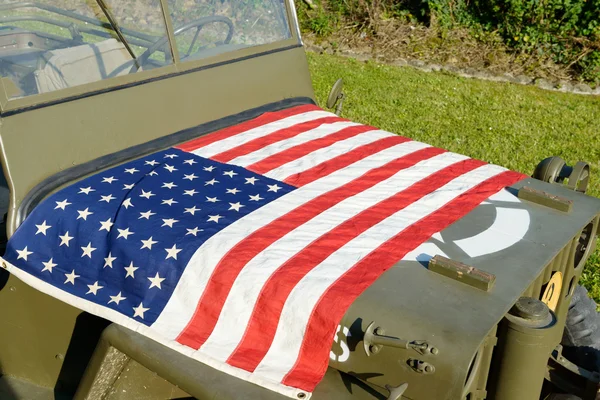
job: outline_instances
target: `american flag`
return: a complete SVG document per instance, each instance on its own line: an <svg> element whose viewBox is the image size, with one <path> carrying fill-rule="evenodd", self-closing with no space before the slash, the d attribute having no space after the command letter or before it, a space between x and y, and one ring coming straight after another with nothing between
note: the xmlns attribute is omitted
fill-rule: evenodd
<svg viewBox="0 0 600 400"><path fill-rule="evenodd" d="M9 270L36 288L84 310L133 329L187 355L236 376L292 397L310 394L325 374L334 333L347 308L369 285L412 250L505 187L524 179L523 175L370 127L348 121L309 104L262 115L256 118L96 174L55 193L36 208L9 241L4 259Z"/></svg>

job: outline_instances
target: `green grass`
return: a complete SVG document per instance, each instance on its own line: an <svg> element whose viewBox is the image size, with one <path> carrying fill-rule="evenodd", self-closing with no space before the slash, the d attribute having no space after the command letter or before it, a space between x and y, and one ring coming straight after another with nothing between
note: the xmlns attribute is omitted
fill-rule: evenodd
<svg viewBox="0 0 600 400"><path fill-rule="evenodd" d="M561 156L571 165L580 160L590 162L592 175L588 194L600 197L600 98L594 97L544 91L534 87L466 79L442 73L428 73L409 68L403 68L325 55L309 54L308 55L316 96L320 104L324 104L329 90L338 77L344 78L346 95L343 114L345 118L368 124L443 148L529 174L543 158L554 155ZM582 280L596 301L600 304L600 253L596 252L588 262Z"/></svg>

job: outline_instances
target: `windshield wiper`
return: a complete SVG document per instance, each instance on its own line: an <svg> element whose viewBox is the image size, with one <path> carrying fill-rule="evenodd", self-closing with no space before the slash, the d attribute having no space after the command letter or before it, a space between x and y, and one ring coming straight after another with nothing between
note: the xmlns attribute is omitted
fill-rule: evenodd
<svg viewBox="0 0 600 400"><path fill-rule="evenodd" d="M104 2L104 0L96 0L97 4L102 10L105 16L120 40L123 44L135 63L136 69L137 71L141 67L134 53L129 44L122 33L120 28L116 20L112 14L109 8Z"/></svg>

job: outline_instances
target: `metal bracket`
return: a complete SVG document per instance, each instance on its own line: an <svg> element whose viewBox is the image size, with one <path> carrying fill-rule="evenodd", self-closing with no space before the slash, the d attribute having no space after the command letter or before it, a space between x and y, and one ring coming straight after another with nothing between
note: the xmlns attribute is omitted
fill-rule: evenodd
<svg viewBox="0 0 600 400"><path fill-rule="evenodd" d="M373 354L377 354L382 348L384 346L406 349L412 349L417 351L422 354L428 354L437 355L439 351L437 348L431 346L425 341L410 341L385 335L383 328L375 326L374 322L371 322L368 326L363 337L363 344L366 355L369 356Z"/></svg>
<svg viewBox="0 0 600 400"><path fill-rule="evenodd" d="M402 396L407 389L408 387L408 383L404 383L396 387L391 387L393 386L385 384L385 388L389 391L389 395L386 400L399 400L403 397Z"/></svg>

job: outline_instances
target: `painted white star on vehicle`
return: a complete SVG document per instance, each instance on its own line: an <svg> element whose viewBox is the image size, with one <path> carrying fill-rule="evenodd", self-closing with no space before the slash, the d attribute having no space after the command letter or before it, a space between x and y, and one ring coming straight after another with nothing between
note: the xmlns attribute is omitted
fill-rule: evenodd
<svg viewBox="0 0 600 400"><path fill-rule="evenodd" d="M48 271L51 273L53 272L53 268L57 266L57 264L53 262L53 258L50 258L47 262L43 262L41 263L45 266L44 267L41 272Z"/></svg>
<svg viewBox="0 0 600 400"><path fill-rule="evenodd" d="M252 196L254 195L249 195L250 201L259 201L265 199L261 197L260 198L260 194L255 194L257 195Z"/></svg>
<svg viewBox="0 0 600 400"><path fill-rule="evenodd" d="M184 191L184 195L187 195L192 196L198 193L200 193L195 190L196 189L192 189L190 190L186 190Z"/></svg>
<svg viewBox="0 0 600 400"><path fill-rule="evenodd" d="M279 190L283 188L277 185L278 184L274 184L272 185L266 185L269 187L268 192L272 192L270 191L277 193L278 191Z"/></svg>
<svg viewBox="0 0 600 400"><path fill-rule="evenodd" d="M222 174L225 175L226 175L232 178L236 175L238 175L238 173L237 173L232 170L231 171L227 171Z"/></svg>
<svg viewBox="0 0 600 400"><path fill-rule="evenodd" d="M127 297L123 297L121 292L120 292L115 296L108 296L112 299L107 303L109 304L113 302L119 305L120 301L127 299L125 298Z"/></svg>
<svg viewBox="0 0 600 400"><path fill-rule="evenodd" d="M104 258L105 263L103 267L103 268L110 267L108 268L113 268L113 267L112 263L118 258L114 257L113 257L111 252L110 251L108 257Z"/></svg>
<svg viewBox="0 0 600 400"><path fill-rule="evenodd" d="M170 219L163 219L163 223L160 227L169 226L171 229L175 223L180 221L172 218L168 218Z"/></svg>
<svg viewBox="0 0 600 400"><path fill-rule="evenodd" d="M212 186L216 184L216 183L220 183L216 179L214 179L214 178L209 181L207 181L205 182L205 186L209 186L208 185Z"/></svg>
<svg viewBox="0 0 600 400"><path fill-rule="evenodd" d="M234 189L226 189L226 193L230 194L234 194L234 195L240 192L242 192L236 188L232 188Z"/></svg>
<svg viewBox="0 0 600 400"><path fill-rule="evenodd" d="M103 178L102 182L111 184L115 181L117 181L119 180L113 177L115 176L110 176L112 177L103 177Z"/></svg>
<svg viewBox="0 0 600 400"><path fill-rule="evenodd" d="M227 210L234 210L238 212L239 212L241 207L246 207L239 202L236 203L228 203L230 204L230 208Z"/></svg>
<svg viewBox="0 0 600 400"><path fill-rule="evenodd" d="M82 258L86 256L91 259L92 252L96 250L96 248L94 248L91 246L91 242L89 242L87 246L81 247L83 253L82 254Z"/></svg>
<svg viewBox="0 0 600 400"><path fill-rule="evenodd" d="M63 236L59 235L59 237L61 240L59 247L65 245L68 247L69 247L69 242L75 237L69 236L69 232L67 231Z"/></svg>
<svg viewBox="0 0 600 400"><path fill-rule="evenodd" d="M66 278L64 284L71 283L73 286L75 282L75 279L80 277L80 275L76 275L73 269L72 272L69 274L65 274Z"/></svg>
<svg viewBox="0 0 600 400"><path fill-rule="evenodd" d="M134 188L135 184L124 184L122 191L123 190L130 190Z"/></svg>
<svg viewBox="0 0 600 400"><path fill-rule="evenodd" d="M196 208L196 206L191 207L193 208L185 208L184 214L185 213L189 213L194 216L195 212L202 210L198 208Z"/></svg>
<svg viewBox="0 0 600 400"><path fill-rule="evenodd" d="M18 254L17 260L18 259L23 259L26 261L27 261L27 257L32 254L34 253L29 251L27 245L24 249L20 250L16 250Z"/></svg>
<svg viewBox="0 0 600 400"><path fill-rule="evenodd" d="M130 232L128 228L124 229L118 229L116 230L120 233L119 234L117 237L117 239L122 237L126 239L127 240L130 235L134 234L134 232Z"/></svg>
<svg viewBox="0 0 600 400"><path fill-rule="evenodd" d="M173 159L179 156L175 154L167 154L163 157L166 158Z"/></svg>
<svg viewBox="0 0 600 400"><path fill-rule="evenodd" d="M197 179L198 179L198 175L197 177L196 175L192 173L193 174L185 174L183 179L186 180L194 181L192 180Z"/></svg>
<svg viewBox="0 0 600 400"><path fill-rule="evenodd" d="M101 196L101 200L98 201L102 202L100 201L107 201L105 202L110 203L110 201L116 199L116 197L113 197L112 194L110 194L106 196Z"/></svg>
<svg viewBox="0 0 600 400"><path fill-rule="evenodd" d="M172 198L170 199L164 200L163 199L161 204L165 204L171 206L174 204L179 203Z"/></svg>
<svg viewBox="0 0 600 400"><path fill-rule="evenodd" d="M172 182L168 182L170 183L163 183L162 188L166 188L171 189L175 187L177 187L177 185Z"/></svg>
<svg viewBox="0 0 600 400"><path fill-rule="evenodd" d="M150 309L151 308L147 308L143 307L143 303L139 303L141 304L137 307L133 307L134 313L134 319L135 317L139 317L142 319L144 319L144 313Z"/></svg>
<svg viewBox="0 0 600 400"><path fill-rule="evenodd" d="M141 192L140 197L145 197L143 198L149 199L153 196L155 196L155 194L154 194L150 191L147 192L142 189L142 194Z"/></svg>
<svg viewBox="0 0 600 400"><path fill-rule="evenodd" d="M46 236L46 232L49 228L53 227L51 226L46 224L46 220L44 220L42 224L38 225L36 225L37 229L36 235L40 233L41 233L45 236Z"/></svg>
<svg viewBox="0 0 600 400"><path fill-rule="evenodd" d="M80 187L80 192L79 190L78 194L84 194L89 195L90 191L91 192L96 190L94 189L90 186L91 187L81 188Z"/></svg>
<svg viewBox="0 0 600 400"><path fill-rule="evenodd" d="M133 174L140 171L135 168L128 168L130 169L125 169L125 172L131 174Z"/></svg>
<svg viewBox="0 0 600 400"><path fill-rule="evenodd" d="M219 221L219 219L223 218L222 216L218 215L209 215L207 222L213 222L218 223Z"/></svg>
<svg viewBox="0 0 600 400"><path fill-rule="evenodd" d="M124 268L127 273L126 274L126 278L129 277L135 278L134 274L137 269L139 269L139 267L135 267L132 261L128 267L124 267Z"/></svg>
<svg viewBox="0 0 600 400"><path fill-rule="evenodd" d="M157 161L153 160L148 160L150 161L145 161L145 165L147 165L154 166L160 164Z"/></svg>
<svg viewBox="0 0 600 400"><path fill-rule="evenodd" d="M220 200L216 197L210 197L206 196L207 202L215 203L219 201Z"/></svg>
<svg viewBox="0 0 600 400"><path fill-rule="evenodd" d="M53 209L59 209L65 210L65 208L73 203L68 202L66 198L65 200L58 202L60 201L55 201L56 205L57 204L55 208Z"/></svg>
<svg viewBox="0 0 600 400"><path fill-rule="evenodd" d="M164 168L167 170L172 173L173 172L179 170L173 166L166 164L165 163Z"/></svg>
<svg viewBox="0 0 600 400"><path fill-rule="evenodd" d="M86 220L88 216L93 214L93 212L90 212L88 207L84 210L79 210L77 211L79 215L77 218L77 220L81 219Z"/></svg>
<svg viewBox="0 0 600 400"><path fill-rule="evenodd" d="M167 278L162 278L160 277L158 271L154 277L148 277L148 281L149 279L151 283L149 289L154 288L152 287L157 287L158 289L162 289L161 286L161 282L165 280Z"/></svg>
<svg viewBox="0 0 600 400"><path fill-rule="evenodd" d="M185 160L184 163L190 165L196 164L197 162L195 160L191 159L187 160Z"/></svg>
<svg viewBox="0 0 600 400"><path fill-rule="evenodd" d="M141 240L141 241L143 245L140 249L142 249L146 248L151 250L153 245L159 242L156 241L155 242L151 236L149 239L145 240Z"/></svg>
<svg viewBox="0 0 600 400"><path fill-rule="evenodd" d="M196 227L192 229L186 228L187 230L186 236L189 235L197 236L198 232L200 232L204 230L202 229L198 229L200 228Z"/></svg>
<svg viewBox="0 0 600 400"><path fill-rule="evenodd" d="M173 247L169 249L170 248L165 248L166 252L167 250L167 255L165 259L173 258L173 259L177 260L177 254L182 251L182 249L178 249L175 244Z"/></svg>
<svg viewBox="0 0 600 400"><path fill-rule="evenodd" d="M259 180L255 177L251 177L249 178L245 178L246 181L245 184L249 184L254 185L256 181L257 181Z"/></svg>
<svg viewBox="0 0 600 400"><path fill-rule="evenodd" d="M98 284L98 281L97 281L92 285L87 285L89 289L87 293L86 291L86 294L90 294L97 295L98 290L102 289L103 287Z"/></svg>
<svg viewBox="0 0 600 400"><path fill-rule="evenodd" d="M154 213L150 210L149 210L145 212L140 212L140 217L137 219L141 219L143 218L149 220L152 215L156 215L156 213Z"/></svg>

